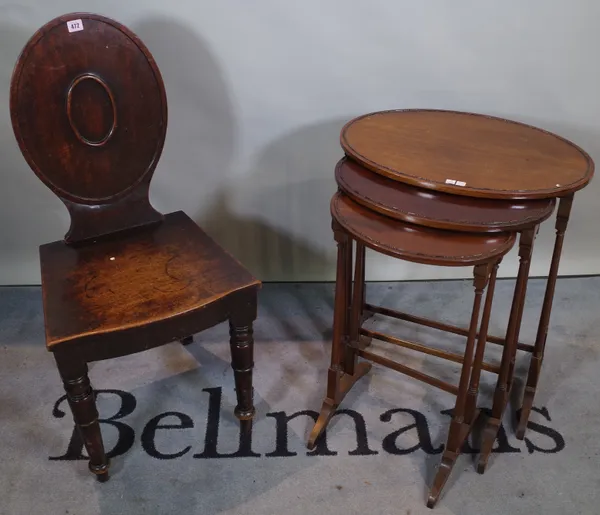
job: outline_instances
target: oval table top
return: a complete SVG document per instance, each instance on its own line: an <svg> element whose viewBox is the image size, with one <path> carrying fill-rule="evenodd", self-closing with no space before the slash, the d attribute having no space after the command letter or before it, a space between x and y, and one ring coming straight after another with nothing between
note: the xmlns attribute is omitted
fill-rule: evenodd
<svg viewBox="0 0 600 515"><path fill-rule="evenodd" d="M341 130L341 144L346 154L369 169L395 180L423 188L467 196L502 199L533 199L565 196L582 188L592 179L595 165L588 154L576 145L561 137L538 128L512 121L480 114L435 110L397 110L371 113L349 121Z"/></svg>
<svg viewBox="0 0 600 515"><path fill-rule="evenodd" d="M355 239L375 250L390 256L413 262L442 266L470 266L492 262L507 253L512 247L515 241L516 233L477 234L442 230L410 224L381 215L356 203L339 191L331 200L331 216Z"/></svg>
<svg viewBox="0 0 600 515"><path fill-rule="evenodd" d="M423 189L393 180L372 172L349 158L342 158L336 166L335 174L338 187L355 202L389 217L419 225L442 229L471 232L486 232L519 231L536 225L544 221L553 213L556 199L510 200L484 199L454 195Z"/></svg>

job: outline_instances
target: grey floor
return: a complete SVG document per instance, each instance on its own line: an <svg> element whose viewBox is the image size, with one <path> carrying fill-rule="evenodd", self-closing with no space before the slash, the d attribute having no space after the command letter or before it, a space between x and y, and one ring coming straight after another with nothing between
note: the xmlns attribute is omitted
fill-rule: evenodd
<svg viewBox="0 0 600 515"><path fill-rule="evenodd" d="M303 410L318 410L324 391L332 320L333 284L267 284L261 292L259 318L255 327L256 351L255 395L258 412L250 448L238 450L237 424L231 413L235 402L226 327L220 326L196 336L195 343L185 348L177 343L125 358L91 364L90 376L97 390L101 417L112 421L102 424L107 449L120 454L113 459L111 482L98 485L85 469L67 408L51 355L45 351L40 292L38 288L0 288L0 513L5 514L281 514L431 514L423 504L438 461L450 418L442 412L452 407L454 397L378 366L349 393L341 408L349 410L333 419L327 437L327 446L313 456L303 446L312 423ZM441 514L600 514L600 381L599 377L600 278L567 278L559 280L540 390L526 441L514 438L511 412L505 417L505 434L484 476L474 471L475 451L461 456L435 512ZM459 324L468 322L472 289L469 281L369 284L368 297L373 302ZM464 339L405 323L374 318L369 324L397 335L460 350ZM400 349L392 352L401 361L456 382L459 368ZM521 340L533 341L544 287L543 280L531 280ZM505 279L498 283L491 332L501 334L505 328L513 282ZM489 407L493 378L485 373L480 404ZM517 374L523 378L528 362L527 355L520 355ZM498 348L489 348L488 359L498 359ZM515 387L515 407L522 386ZM471 447L477 449L477 433Z"/></svg>

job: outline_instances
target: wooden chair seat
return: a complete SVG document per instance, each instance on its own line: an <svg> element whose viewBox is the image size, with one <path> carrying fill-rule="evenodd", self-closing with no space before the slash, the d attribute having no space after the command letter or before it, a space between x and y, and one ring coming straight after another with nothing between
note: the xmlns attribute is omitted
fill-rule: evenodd
<svg viewBox="0 0 600 515"><path fill-rule="evenodd" d="M144 349L150 344L142 334L154 334L153 341L165 342L163 338L156 338L156 333L163 333L167 340L177 340L205 329L201 311L220 302L225 302L231 294L258 287L259 283L245 268L219 246L186 215L181 211L166 215L163 222L131 234L125 233L102 239L93 244L74 246L59 241L41 246L40 250L47 344L52 351L57 345L85 344L97 341L109 333L122 332L121 337L137 341ZM119 353L119 346L115 345L112 353L108 348L100 352L114 355ZM230 309L221 309L224 321ZM209 324L214 325L215 321L212 317Z"/></svg>

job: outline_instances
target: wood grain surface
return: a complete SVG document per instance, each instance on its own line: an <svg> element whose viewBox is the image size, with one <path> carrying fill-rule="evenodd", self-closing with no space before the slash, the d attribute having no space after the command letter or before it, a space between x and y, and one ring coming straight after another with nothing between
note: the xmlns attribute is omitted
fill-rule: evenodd
<svg viewBox="0 0 600 515"><path fill-rule="evenodd" d="M515 241L515 233L503 233L479 234L441 230L409 224L383 216L354 202L341 192L333 196L331 203L331 212L334 220L356 240L366 246L385 254L413 262L443 266L470 266L482 263L487 263L506 254L512 247Z"/></svg>
<svg viewBox="0 0 600 515"><path fill-rule="evenodd" d="M548 198L563 196L583 188L593 177L594 164L589 155L576 145L552 133L521 123L483 115L448 111L426 110L407 110L372 113L356 118L345 125L341 133L341 144L346 154L369 169L399 181L421 187L460 195L490 198L517 199Z"/></svg>
<svg viewBox="0 0 600 515"><path fill-rule="evenodd" d="M376 173L345 157L337 163L335 173L337 183L340 189L357 203L392 218L424 226L452 230L471 232L497 232L511 230L520 230L537 225L548 218L554 210L555 199L513 200L486 199L448 194L431 190L427 190L396 181Z"/></svg>

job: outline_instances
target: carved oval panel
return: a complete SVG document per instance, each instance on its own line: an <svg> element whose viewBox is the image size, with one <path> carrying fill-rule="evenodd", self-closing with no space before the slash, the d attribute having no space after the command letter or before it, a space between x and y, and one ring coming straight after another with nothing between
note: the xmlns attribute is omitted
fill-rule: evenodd
<svg viewBox="0 0 600 515"><path fill-rule="evenodd" d="M72 13L52 20L38 31L26 45L16 66L11 83L11 117L16 137L24 157L40 179L62 198L78 204L104 204L115 201L149 180L161 155L167 127L167 107L164 86L154 59L138 37L119 23L99 15L80 13ZM71 31L70 20L81 21L82 29Z"/></svg>
<svg viewBox="0 0 600 515"><path fill-rule="evenodd" d="M107 84L98 76L91 74L84 74L73 81L68 91L67 98L67 114L70 125L78 139L89 146L102 146L110 139L117 125L117 112L113 95Z"/></svg>

